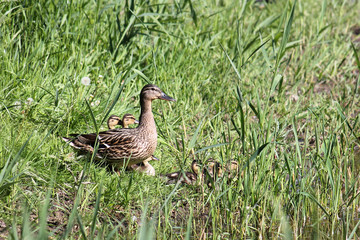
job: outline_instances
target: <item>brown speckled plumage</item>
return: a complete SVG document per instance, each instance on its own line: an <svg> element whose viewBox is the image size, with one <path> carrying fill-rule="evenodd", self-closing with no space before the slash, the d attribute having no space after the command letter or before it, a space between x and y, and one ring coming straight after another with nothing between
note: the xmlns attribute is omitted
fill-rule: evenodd
<svg viewBox="0 0 360 240"><path fill-rule="evenodd" d="M220 163L211 158L206 161L206 166L200 167L196 160L193 161L191 166L192 172L178 172L170 173L165 175L168 179L168 184L179 182L192 185L196 183L203 184L204 180L208 186L211 186L211 182L214 182L218 177L222 177L223 174Z"/></svg>
<svg viewBox="0 0 360 240"><path fill-rule="evenodd" d="M76 137L74 139L66 138L62 138L76 149L92 153L94 150L95 143L98 142L99 146L96 154L96 158L105 159L106 162L120 166L127 162L130 165L142 162L152 157L157 145L157 134L156 127L151 107L152 100L161 99L171 101L176 101L162 92L162 90L155 85L149 84L144 86L140 94L141 112L139 126L136 128L129 128L113 129L99 133L99 136L95 133L79 135L74 134L70 135Z"/></svg>
<svg viewBox="0 0 360 240"><path fill-rule="evenodd" d="M167 184L172 184L178 182L179 182L192 185L196 183L198 178L199 169L199 165L198 165L196 160L195 159L192 163L191 168L193 172L182 172L182 171L170 173L165 175L168 179Z"/></svg>

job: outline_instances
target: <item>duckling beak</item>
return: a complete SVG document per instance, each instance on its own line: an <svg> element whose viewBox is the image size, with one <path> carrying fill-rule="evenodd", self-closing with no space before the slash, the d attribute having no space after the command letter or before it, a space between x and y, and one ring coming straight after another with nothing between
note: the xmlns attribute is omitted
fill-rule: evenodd
<svg viewBox="0 0 360 240"><path fill-rule="evenodd" d="M163 92L159 98L160 99L168 101L173 101L173 102L177 101L164 93Z"/></svg>
<svg viewBox="0 0 360 240"><path fill-rule="evenodd" d="M134 124L139 124L139 121L135 119L134 122Z"/></svg>

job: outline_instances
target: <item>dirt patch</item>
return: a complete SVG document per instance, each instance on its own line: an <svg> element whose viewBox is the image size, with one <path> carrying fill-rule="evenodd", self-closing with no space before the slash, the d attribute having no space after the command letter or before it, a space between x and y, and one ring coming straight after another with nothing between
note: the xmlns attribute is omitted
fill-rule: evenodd
<svg viewBox="0 0 360 240"><path fill-rule="evenodd" d="M0 220L0 239L6 239L8 236L9 232L6 225L4 221Z"/></svg>
<svg viewBox="0 0 360 240"><path fill-rule="evenodd" d="M332 88L333 90L334 84L332 83L327 81L324 81L320 82L316 84L315 83L314 89L314 93L323 93L327 94L331 93Z"/></svg>
<svg viewBox="0 0 360 240"><path fill-rule="evenodd" d="M55 231L55 234L59 234L63 232L66 228L66 224L68 223L68 219L74 204L75 195L74 197L73 194L67 192L63 190L59 190L53 198L54 199L55 199L52 203L52 205L49 210L49 214L47 219L48 227L50 231Z"/></svg>

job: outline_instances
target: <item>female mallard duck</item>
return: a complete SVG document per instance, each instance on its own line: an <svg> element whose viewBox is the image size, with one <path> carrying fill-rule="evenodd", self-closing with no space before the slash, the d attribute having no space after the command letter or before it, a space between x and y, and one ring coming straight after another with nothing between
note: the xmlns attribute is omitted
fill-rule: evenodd
<svg viewBox="0 0 360 240"><path fill-rule="evenodd" d="M121 167L125 164L132 165L146 160L152 156L157 146L157 134L156 127L152 110L152 100L159 99L170 101L174 101L176 100L168 96L158 87L152 84L148 84L141 89L140 98L141 111L139 124L137 128L129 128L113 129L96 134L96 133L77 135L79 134L72 134L73 139L64 137L63 139L75 148L85 152L93 153L95 145L98 141L98 148L95 156L100 159L105 159L105 161L118 167Z"/></svg>
<svg viewBox="0 0 360 240"><path fill-rule="evenodd" d="M114 128L118 125L120 125L124 128L128 128L129 125L134 124L138 124L139 122L139 121L135 119L135 117L131 114L125 114L121 120L120 117L116 115L111 115L108 120L107 123L109 129L116 129Z"/></svg>
<svg viewBox="0 0 360 240"><path fill-rule="evenodd" d="M116 115L111 115L108 120L107 123L109 129L115 129L115 125L120 125L124 128L128 128L130 124L137 124L140 122L131 114L125 114L121 120L120 117ZM149 163L148 164L148 160L146 160L140 163L131 165L128 169L131 170L131 169L136 171L145 173L146 174L151 176L155 176L155 170L153 166ZM160 160L154 156L152 156L150 160Z"/></svg>

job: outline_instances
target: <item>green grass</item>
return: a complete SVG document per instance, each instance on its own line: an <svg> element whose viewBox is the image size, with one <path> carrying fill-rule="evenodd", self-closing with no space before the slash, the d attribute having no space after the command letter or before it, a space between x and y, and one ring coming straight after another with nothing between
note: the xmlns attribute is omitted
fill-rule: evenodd
<svg viewBox="0 0 360 240"><path fill-rule="evenodd" d="M359 237L359 173L360 165L359 136L359 59L360 37L353 28L357 28L359 1L274 1L268 4L251 1L208 0L154 1L11 1L1 1L0 58L0 238L45 238L84 239L125 238L188 239L303 238L326 239ZM105 129L107 115L130 113L139 116L139 91L148 82L156 84L177 102L154 101L153 108L158 129L158 147L155 154L161 161L152 163L158 173L155 177L124 171L120 176L77 155L59 138L74 133L87 133ZM213 186L166 185L160 174L189 169L193 158L203 163L211 156L225 166L233 159L239 162L241 177L230 181L226 175L218 179ZM83 76L92 79L89 87L80 83Z"/></svg>

